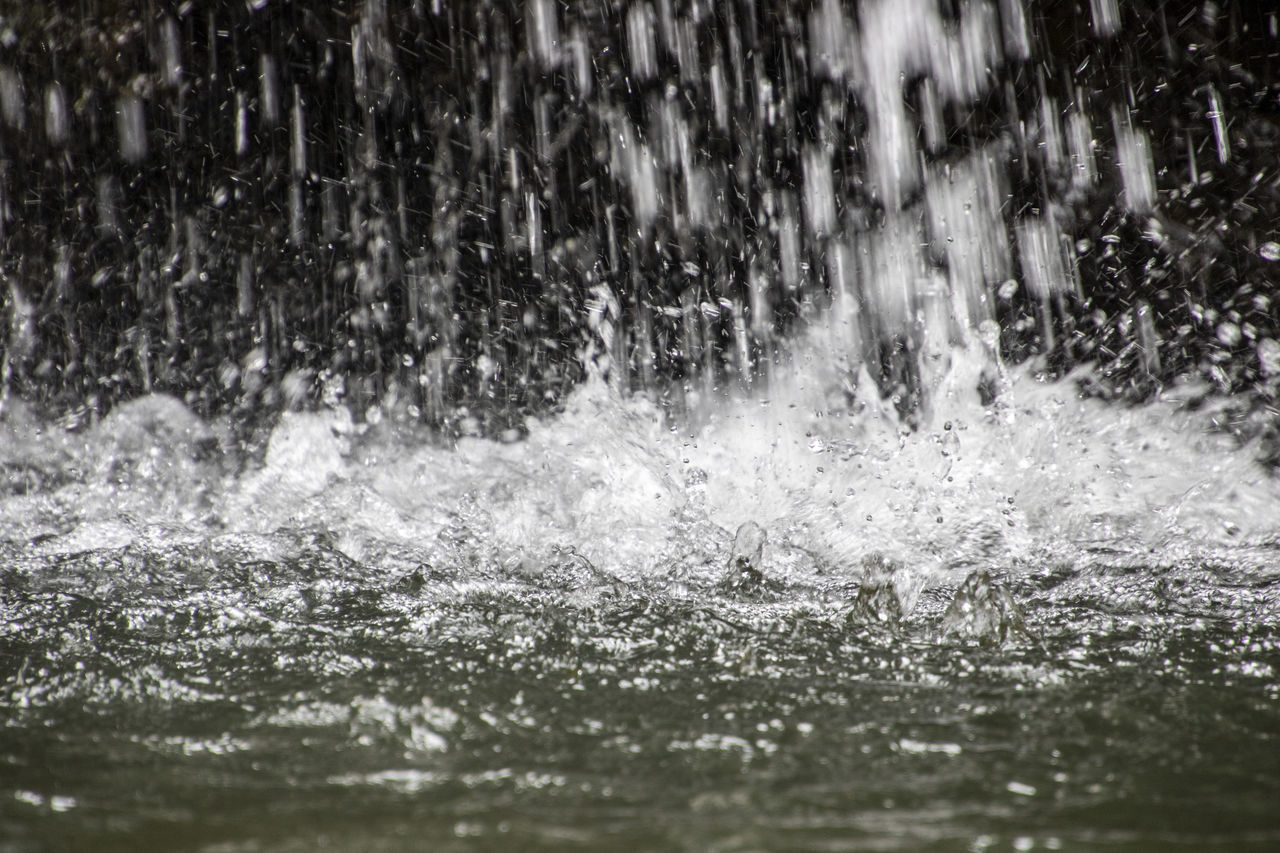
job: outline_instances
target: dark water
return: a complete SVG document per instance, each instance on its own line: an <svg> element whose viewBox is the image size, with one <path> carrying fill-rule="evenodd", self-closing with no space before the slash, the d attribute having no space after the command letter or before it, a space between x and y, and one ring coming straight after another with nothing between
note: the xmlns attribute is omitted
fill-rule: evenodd
<svg viewBox="0 0 1280 853"><path fill-rule="evenodd" d="M549 570L540 582L380 571L319 547L304 547L282 562L253 560L224 543L187 549L138 547L83 554L49 566L7 555L3 599L3 838L5 850L493 850L1272 849L1280 842L1280 676L1280 548L1246 555L1271 570L1090 559L1073 568L1030 566L1008 586L1026 613L1026 632L1000 646L937 636L949 589L927 594L916 613L895 631L845 621L840 589L787 588L771 602L747 603L696 585L676 593L665 583L603 585Z"/></svg>

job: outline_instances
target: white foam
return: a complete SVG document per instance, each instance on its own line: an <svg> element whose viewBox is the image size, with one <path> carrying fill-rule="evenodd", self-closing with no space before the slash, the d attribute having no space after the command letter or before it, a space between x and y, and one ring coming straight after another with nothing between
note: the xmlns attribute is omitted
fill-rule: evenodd
<svg viewBox="0 0 1280 853"><path fill-rule="evenodd" d="M905 586L956 579L976 567L1017 571L1101 553L1164 561L1264 545L1279 536L1280 479L1254 461L1254 449L1206 429L1213 412L1187 413L1172 396L1141 407L1122 407L1080 398L1073 383L1039 383L1027 369L1011 371L1000 401L985 409L973 387L989 356L978 346L948 350L933 407L914 432L904 427L863 370L831 356L820 324L773 375L768 398L704 399L698 420L673 420L642 398L623 398L597 378L575 391L564 414L533 422L527 439L513 444L470 438L445 448L407 430L357 435L344 411L286 416L273 433L264 465L230 476L221 465L181 460L192 429L148 429L131 481L106 468L100 480L49 481L44 493L0 495L0 528L10 536L41 536L42 554L124 547L153 528L167 542L323 528L342 551L376 569L381 556L399 549L454 563L461 572L538 572L557 561L635 582L679 572L724 573L734 530L751 521L766 532L765 572L817 572L857 580L863 556L879 551L903 562ZM74 469L138 433L133 419L116 418L96 431L87 445L57 430L33 433L26 421L13 420L3 445L35 470ZM167 400L165 424L187 424L191 416Z"/></svg>
<svg viewBox="0 0 1280 853"><path fill-rule="evenodd" d="M1072 383L1037 383L1026 371L1016 373L1006 394L1007 417L982 408L975 396L954 396L917 432L903 431L875 397L865 376L857 387L864 393L847 413L831 410L824 385L805 369L774 386L780 390L766 403L744 403L725 409L698 438L690 463L708 471L708 503L713 520L727 527L748 519L794 538L835 566L855 566L867 552L888 552L921 569L944 572L981 563L1003 568L1025 560L1074 559L1085 549L1103 547L1134 552L1186 553L1274 536L1280 527L1271 508L1280 497L1280 481L1252 461L1249 449L1236 448L1230 438L1205 432L1203 422L1166 399L1132 410L1078 397ZM974 372L974 353L953 352L953 373Z"/></svg>

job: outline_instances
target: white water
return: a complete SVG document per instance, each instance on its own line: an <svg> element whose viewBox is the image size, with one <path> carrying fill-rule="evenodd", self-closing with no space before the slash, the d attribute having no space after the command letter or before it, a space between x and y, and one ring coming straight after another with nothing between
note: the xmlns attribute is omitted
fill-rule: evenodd
<svg viewBox="0 0 1280 853"><path fill-rule="evenodd" d="M723 575L735 529L752 521L767 532L763 563L766 575L857 579L863 557L877 551L902 563L898 588L907 595L931 583L954 583L976 567L1008 572L1105 556L1146 565L1195 558L1251 563L1250 550L1280 537L1280 480L1254 462L1255 449L1208 430L1207 412L1190 413L1171 396L1134 409L1080 398L1071 383L1039 383L1025 370L1013 372L995 408L984 408L967 389L980 366L970 354L955 350L935 400L935 415L914 432L904 429L864 375L853 393L826 358L800 349L790 366L777 370L767 398L720 400L685 425L674 423L642 398L619 399L600 381L579 388L563 414L532 423L528 437L512 444L469 438L444 448L380 411L358 427L345 409L287 414L275 428L260 462L204 447L230 444L227 431L201 422L171 398L150 397L125 406L86 433L72 434L13 409L1 424L0 463L13 484L0 499L0 540L45 556L164 542L242 541L270 552L275 531L322 531L338 550L364 565L391 570L416 563L451 564L464 571L539 572L552 563L584 558L602 574L628 581Z"/></svg>

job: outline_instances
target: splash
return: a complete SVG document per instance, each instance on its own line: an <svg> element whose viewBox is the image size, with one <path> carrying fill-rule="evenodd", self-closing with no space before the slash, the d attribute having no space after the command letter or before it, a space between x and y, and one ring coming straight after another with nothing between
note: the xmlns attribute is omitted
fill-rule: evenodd
<svg viewBox="0 0 1280 853"><path fill-rule="evenodd" d="M530 808L554 817L552 850L577 837L594 849L694 815L703 835L684 847L703 850L747 824L865 840L864 821L889 848L921 826L920 809L886 802L929 803L920 842L956 846L998 825L1009 838L1093 833L1097 814L1155 802L1145 820L1168 838L1164 779L1193 794L1181 834L1217 847L1274 836L1274 763L1255 744L1275 727L1280 609L1275 476L1203 428L1207 417L1170 397L1133 409L1082 399L1073 384L1040 382L1027 370L1008 373L997 405L985 407L970 380L987 365L986 353L949 350L938 375L941 406L910 430L869 379L826 357L820 336L772 373L769 395L717 399L680 421L643 397L623 397L597 376L517 442L467 438L447 446L390 411L293 413L242 444L168 397L139 398L90 429L71 433L15 404L0 423L0 640L11 665L0 687L0 749L15 772L0 827L77 850L110 831L143 847L153 831L217 840L228 826L263 850L333 845L333 825L348 834L340 849L394 848L406 838L508 830L474 820L549 791ZM811 778L816 767L836 781L778 798L778 778ZM147 812L134 794L158 776L175 781ZM1185 761L1149 782L1152 754ZM305 841L256 843L263 826ZM272 812L253 813L253 804L268 778ZM1048 812L1009 814L1008 794ZM279 829L280 801L306 820ZM671 837L632 846L682 849ZM1240 829L1218 836L1223 813Z"/></svg>
<svg viewBox="0 0 1280 853"><path fill-rule="evenodd" d="M1081 397L1074 382L1039 382L1029 367L1008 372L998 403L984 406L971 379L989 365L983 352L952 348L937 385L943 404L915 430L907 429L867 375L844 375L812 340L798 344L764 396L724 398L687 418L676 418L642 397L622 398L599 377L575 391L563 413L531 422L527 437L516 442L467 437L447 445L376 409L358 426L344 407L284 415L272 431L259 460L227 452L229 430L201 422L174 399L156 395L127 405L86 433L72 434L20 410L7 416L4 467L9 483L0 506L0 536L47 555L127 545L148 538L270 537L281 530L319 532L344 558L386 569L424 564L475 576L522 577L556 570L633 583L680 577L719 582L739 550L751 570L801 583L859 579L866 559L879 554L903 567L896 582L908 603L925 586L956 583L976 569L1005 573L1056 563L1073 564L1104 554L1175 560L1272 543L1280 482L1232 438L1207 430L1212 411L1191 412L1175 392L1142 407L1117 407ZM748 525L751 549L734 545Z"/></svg>

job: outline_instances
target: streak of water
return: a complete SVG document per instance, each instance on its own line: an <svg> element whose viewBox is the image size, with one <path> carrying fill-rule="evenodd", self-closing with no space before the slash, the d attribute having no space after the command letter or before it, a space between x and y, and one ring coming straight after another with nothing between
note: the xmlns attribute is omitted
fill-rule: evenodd
<svg viewBox="0 0 1280 853"><path fill-rule="evenodd" d="M1280 728L1280 480L1257 462L1280 382L1274 275L1274 17L1209 2L1176 16L1159 4L996 2L489 2L160 5L132 18L123 3L6 10L0 18L0 341L0 850L685 849L1268 849L1280 841L1274 747ZM1125 408L1082 395L1128 384L1144 404ZM53 398L75 388L61 420L20 398ZM1048 383L1082 359L1099 365Z"/></svg>

